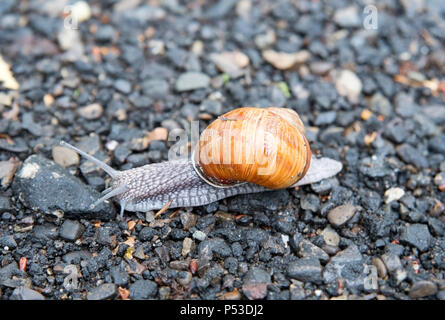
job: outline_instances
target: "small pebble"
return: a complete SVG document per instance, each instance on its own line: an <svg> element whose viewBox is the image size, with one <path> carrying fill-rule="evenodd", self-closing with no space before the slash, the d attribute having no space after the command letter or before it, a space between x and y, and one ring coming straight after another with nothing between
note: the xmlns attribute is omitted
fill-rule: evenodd
<svg viewBox="0 0 445 320"><path fill-rule="evenodd" d="M70 8L70 13L76 21L80 23L81 22L88 21L86 20L90 19L91 15L92 14L91 9L88 3L84 1L78 1L71 5Z"/></svg>
<svg viewBox="0 0 445 320"><path fill-rule="evenodd" d="M385 198L385 203L389 203L393 201L397 201L403 197L405 193L405 192L402 188L394 187L396 188L391 188L386 190L384 194Z"/></svg>
<svg viewBox="0 0 445 320"><path fill-rule="evenodd" d="M77 221L69 220L65 220L59 230L59 236L64 239L70 241L74 241L78 239L81 235L83 231L83 226Z"/></svg>
<svg viewBox="0 0 445 320"><path fill-rule="evenodd" d="M198 230L194 232L192 236L195 239L199 241L203 241L205 240L207 236L204 232Z"/></svg>
<svg viewBox="0 0 445 320"><path fill-rule="evenodd" d="M273 29L269 29L264 33L263 33L256 35L254 40L257 47L261 50L266 49L272 45L276 42L276 35L274 30Z"/></svg>
<svg viewBox="0 0 445 320"><path fill-rule="evenodd" d="M298 255L302 258L315 258L319 260L323 263L325 263L329 260L329 256L327 253L317 246L313 244L310 241L306 240L302 240L298 245Z"/></svg>
<svg viewBox="0 0 445 320"><path fill-rule="evenodd" d="M422 280L414 283L411 288L409 294L410 298L414 299L421 298L429 296L436 294L437 290L437 285L430 281Z"/></svg>
<svg viewBox="0 0 445 320"><path fill-rule="evenodd" d="M45 300L45 297L40 293L36 291L25 287L21 286L16 288L15 288L10 298L12 300Z"/></svg>
<svg viewBox="0 0 445 320"><path fill-rule="evenodd" d="M400 240L419 249L419 250L423 252L430 248L431 242L431 236L429 231L427 225L423 224L412 224L402 228L400 235Z"/></svg>
<svg viewBox="0 0 445 320"><path fill-rule="evenodd" d="M193 240L191 238L185 237L183 241L182 253L181 251L182 256L186 257L190 252L193 244Z"/></svg>
<svg viewBox="0 0 445 320"><path fill-rule="evenodd" d="M235 52L230 52L214 53L210 55L210 60L223 72L227 74L232 78L236 78L242 75L243 73L242 69L249 65L249 58L243 53L239 51L233 51Z"/></svg>
<svg viewBox="0 0 445 320"><path fill-rule="evenodd" d="M321 271L322 273L322 268L317 258L303 258L289 264L287 271L288 276L295 279L302 281L308 281L316 283L322 283L322 278Z"/></svg>
<svg viewBox="0 0 445 320"><path fill-rule="evenodd" d="M131 91L131 83L128 81L123 79L119 79L115 81L114 85L115 89L119 91L124 94L129 94Z"/></svg>
<svg viewBox="0 0 445 320"><path fill-rule="evenodd" d="M192 275L191 272L185 271L180 271L179 273L178 271L177 279L179 283L183 286L185 286L189 285L192 279Z"/></svg>
<svg viewBox="0 0 445 320"><path fill-rule="evenodd" d="M353 217L357 210L357 207L351 204L346 204L337 207L333 209L328 213L327 217L330 224L336 227L342 226L344 224L348 221Z"/></svg>
<svg viewBox="0 0 445 320"><path fill-rule="evenodd" d="M260 268L256 267L252 267L246 274L243 279L244 285L243 283L242 289L244 294L249 300L253 300L262 299L267 295L267 287L269 283L270 285L271 279L270 274L264 270Z"/></svg>
<svg viewBox="0 0 445 320"><path fill-rule="evenodd" d="M349 70L344 69L340 72L337 78L335 83L338 93L342 96L346 96L351 103L357 103L360 94L362 89L362 81L358 78L356 74Z"/></svg>
<svg viewBox="0 0 445 320"><path fill-rule="evenodd" d="M91 120L97 119L101 117L103 113L103 108L100 104L96 103L86 106L79 109L78 110L79 115L86 119Z"/></svg>
<svg viewBox="0 0 445 320"><path fill-rule="evenodd" d="M8 161L0 161L0 176L1 184L3 187L7 187L11 182L18 167L19 167L20 163L19 161L15 161L12 159Z"/></svg>
<svg viewBox="0 0 445 320"><path fill-rule="evenodd" d="M329 226L323 230L321 234L326 244L328 245L337 247L340 241L340 238L336 231Z"/></svg>
<svg viewBox="0 0 445 320"><path fill-rule="evenodd" d="M106 283L99 286L88 292L87 296L87 300L105 300L114 298L117 294L117 288L115 284L111 283Z"/></svg>
<svg viewBox="0 0 445 320"><path fill-rule="evenodd" d="M371 263L376 267L378 274L379 277L383 279L386 278L387 274L387 270L385 265L381 259L377 257L376 257L372 259Z"/></svg>
<svg viewBox="0 0 445 320"><path fill-rule="evenodd" d="M155 282L148 280L138 280L131 284L129 288L130 292L130 298L133 300L142 300L147 299L154 296L157 292L157 285Z"/></svg>
<svg viewBox="0 0 445 320"><path fill-rule="evenodd" d="M73 150L69 148L60 146L54 146L52 150L52 156L55 162L59 164L64 167L75 166L79 164L80 159L78 154Z"/></svg>
<svg viewBox="0 0 445 320"><path fill-rule="evenodd" d="M358 10L356 6L351 6L349 7L348 7L336 10L333 17L335 24L336 22L339 26L347 28L352 27L356 27L360 26L361 22L361 21Z"/></svg>
<svg viewBox="0 0 445 320"><path fill-rule="evenodd" d="M189 91L208 87L210 83L210 78L205 74L197 72L186 72L188 73L184 73L179 76L176 82L176 90L180 92Z"/></svg>
<svg viewBox="0 0 445 320"><path fill-rule="evenodd" d="M387 271L392 274L395 274L396 270L399 270L403 268L402 264L399 257L396 254L392 253L386 253L382 255L381 259L385 266Z"/></svg>
<svg viewBox="0 0 445 320"><path fill-rule="evenodd" d="M279 52L272 50L265 50L262 54L264 59L271 64L276 68L280 70L286 70L290 69L296 65L304 63L310 58L310 54L308 51L304 50L298 52L292 53Z"/></svg>

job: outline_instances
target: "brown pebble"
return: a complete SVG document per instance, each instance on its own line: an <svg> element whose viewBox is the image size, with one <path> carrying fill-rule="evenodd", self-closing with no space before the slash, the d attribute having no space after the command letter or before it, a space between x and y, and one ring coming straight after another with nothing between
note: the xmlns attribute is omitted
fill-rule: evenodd
<svg viewBox="0 0 445 320"><path fill-rule="evenodd" d="M186 286L191 282L192 278L192 273L187 271L182 274L185 277L178 277L177 280L182 286Z"/></svg>
<svg viewBox="0 0 445 320"><path fill-rule="evenodd" d="M282 70L292 69L295 65L304 63L309 59L311 55L309 51L303 50L294 53L278 52L271 50L266 50L262 52L263 59L271 64L276 68Z"/></svg>
<svg viewBox="0 0 445 320"><path fill-rule="evenodd" d="M221 300L240 300L241 298L241 294L237 288L236 287L233 291L229 292L227 292L223 294L218 298Z"/></svg>
<svg viewBox="0 0 445 320"><path fill-rule="evenodd" d="M344 224L353 217L357 210L357 207L351 204L344 204L346 205L341 205L333 209L328 213L327 217L330 224L336 227L338 227Z"/></svg>
<svg viewBox="0 0 445 320"><path fill-rule="evenodd" d="M16 171L21 162L11 159L7 161L0 161L0 177L1 185L4 187L8 186L11 182Z"/></svg>
<svg viewBox="0 0 445 320"><path fill-rule="evenodd" d="M148 134L150 142L151 141L156 140L161 140L166 141L168 138L168 131L167 129L162 127L160 127L156 128Z"/></svg>
<svg viewBox="0 0 445 320"><path fill-rule="evenodd" d="M328 255L333 256L339 252L340 251L339 247L326 244L325 243L322 247L323 251L325 251Z"/></svg>
<svg viewBox="0 0 445 320"><path fill-rule="evenodd" d="M170 261L169 264L170 268L176 270L183 270L185 271L189 269L189 263L191 263L187 260L173 260L175 261Z"/></svg>
<svg viewBox="0 0 445 320"><path fill-rule="evenodd" d="M371 262L373 266L374 265L377 269L378 275L381 279L386 278L387 274L387 270L385 265L381 259L377 257L374 257Z"/></svg>
<svg viewBox="0 0 445 320"><path fill-rule="evenodd" d="M202 120L212 120L213 118L213 116L207 113L200 113L198 116L199 119Z"/></svg>
<svg viewBox="0 0 445 320"><path fill-rule="evenodd" d="M52 156L55 162L59 164L64 167L68 167L74 165L78 165L79 163L79 155L75 151L65 147L59 146L54 146L52 150Z"/></svg>
<svg viewBox="0 0 445 320"><path fill-rule="evenodd" d="M437 291L437 285L431 281L424 280L420 280L413 284L413 285L410 290L409 294L410 298L414 299L419 298L426 297L432 295L434 295Z"/></svg>
<svg viewBox="0 0 445 320"><path fill-rule="evenodd" d="M53 96L49 94L45 94L43 98L44 103L47 107L51 105L54 101L54 97Z"/></svg>
<svg viewBox="0 0 445 320"><path fill-rule="evenodd" d="M210 60L215 64L218 69L227 74L232 78L236 78L243 73L242 69L246 67L249 63L249 59L244 53L237 51L230 52L214 53L210 54Z"/></svg>
<svg viewBox="0 0 445 320"><path fill-rule="evenodd" d="M233 221L235 219L235 215L225 212L221 211L217 211L214 215L215 219L217 219L223 221Z"/></svg>
<svg viewBox="0 0 445 320"><path fill-rule="evenodd" d="M431 209L429 213L429 215L434 216L432 217L437 217L444 213L445 213L445 204L440 201L436 199L434 199L434 205Z"/></svg>
<svg viewBox="0 0 445 320"><path fill-rule="evenodd" d="M249 300L253 300L262 299L266 297L267 293L267 283L250 283L252 284L247 284L243 285L242 289L244 294Z"/></svg>
<svg viewBox="0 0 445 320"><path fill-rule="evenodd" d="M192 213L186 212L181 212L180 215L180 219L184 230L187 231L191 228L195 226L197 222L198 216Z"/></svg>
<svg viewBox="0 0 445 320"><path fill-rule="evenodd" d="M100 118L103 113L103 107L99 104L95 103L87 106L83 107L78 110L79 115L86 119L91 120L97 119Z"/></svg>
<svg viewBox="0 0 445 320"><path fill-rule="evenodd" d="M191 238L187 237L185 239L184 237L182 250L181 252L182 256L186 257L190 252L191 251L193 246L194 246L194 242Z"/></svg>
<svg viewBox="0 0 445 320"><path fill-rule="evenodd" d="M147 256L145 255L143 246L139 246L135 251L134 250L133 257L143 260L147 258Z"/></svg>

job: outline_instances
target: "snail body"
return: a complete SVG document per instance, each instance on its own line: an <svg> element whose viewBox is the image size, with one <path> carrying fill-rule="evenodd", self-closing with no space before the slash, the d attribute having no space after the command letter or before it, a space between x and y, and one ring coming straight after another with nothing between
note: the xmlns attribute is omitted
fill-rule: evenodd
<svg viewBox="0 0 445 320"><path fill-rule="evenodd" d="M236 195L297 186L313 183L335 175L342 169L342 163L328 158L317 158L311 156L310 148L305 136L304 126L297 114L292 109L278 108L263 109L246 107L233 110L220 117L207 127L201 135L199 143L190 160L177 160L151 164L123 171L118 171L90 155L65 142L61 144L69 147L96 164L112 177L111 187L104 192L108 192L92 206L115 196L121 204L121 217L124 211L145 211L159 209L169 203L169 208L201 206ZM228 135L230 140L224 140Z"/></svg>

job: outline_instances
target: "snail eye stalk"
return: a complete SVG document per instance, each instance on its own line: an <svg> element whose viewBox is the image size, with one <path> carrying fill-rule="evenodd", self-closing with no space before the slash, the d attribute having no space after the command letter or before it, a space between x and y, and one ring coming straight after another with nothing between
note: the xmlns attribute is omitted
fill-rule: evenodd
<svg viewBox="0 0 445 320"><path fill-rule="evenodd" d="M113 189L109 192L100 198L93 204L89 207L92 209L98 205L106 200L111 198L117 195L124 193L129 190L128 186L126 185L122 185L118 187L114 189Z"/></svg>
<svg viewBox="0 0 445 320"><path fill-rule="evenodd" d="M98 166L106 172L111 178L115 178L118 175L119 171L115 170L105 163L94 157L83 151L64 141L61 141L59 145L67 147L75 151L81 155L82 156L96 164Z"/></svg>

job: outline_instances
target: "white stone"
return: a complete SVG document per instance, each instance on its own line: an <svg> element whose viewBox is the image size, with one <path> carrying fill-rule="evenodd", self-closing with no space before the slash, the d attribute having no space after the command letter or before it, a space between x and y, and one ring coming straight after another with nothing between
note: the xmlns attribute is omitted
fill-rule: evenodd
<svg viewBox="0 0 445 320"><path fill-rule="evenodd" d="M351 103L358 103L358 98L361 92L362 88L362 82L355 73L346 69L341 71L336 79L335 83L338 93L342 96L346 96Z"/></svg>
<svg viewBox="0 0 445 320"><path fill-rule="evenodd" d="M336 231L329 226L323 230L321 234L326 244L334 246L338 246L340 241L340 238Z"/></svg>
<svg viewBox="0 0 445 320"><path fill-rule="evenodd" d="M205 239L207 235L203 232L199 230L198 230L194 232L192 236L195 239L199 241L201 241L205 240Z"/></svg>
<svg viewBox="0 0 445 320"><path fill-rule="evenodd" d="M77 22L82 22L86 21L91 18L91 9L88 3L84 1L78 1L71 6L71 13L73 17L73 18L77 20Z"/></svg>
<svg viewBox="0 0 445 320"><path fill-rule="evenodd" d="M405 192L403 189L396 187L395 188L391 188L385 191L384 195L385 197L385 203L389 203L393 201L396 201L400 199L404 196Z"/></svg>

